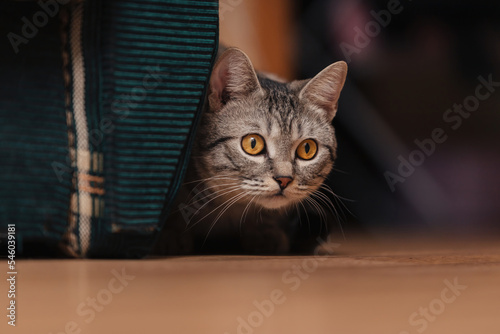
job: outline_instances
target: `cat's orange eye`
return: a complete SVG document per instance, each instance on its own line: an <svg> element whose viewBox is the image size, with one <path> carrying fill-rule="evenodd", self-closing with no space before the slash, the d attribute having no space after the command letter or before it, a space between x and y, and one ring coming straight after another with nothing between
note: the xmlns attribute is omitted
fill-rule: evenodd
<svg viewBox="0 0 500 334"><path fill-rule="evenodd" d="M256 155L260 153L264 150L265 146L265 142L264 140L260 135L256 134L251 134L244 136L242 139L241 145L244 151L249 154L252 155Z"/></svg>
<svg viewBox="0 0 500 334"><path fill-rule="evenodd" d="M317 152L317 146L316 142L312 139L307 139L303 141L302 141L297 148L296 153L299 158L304 160L308 160L313 159Z"/></svg>

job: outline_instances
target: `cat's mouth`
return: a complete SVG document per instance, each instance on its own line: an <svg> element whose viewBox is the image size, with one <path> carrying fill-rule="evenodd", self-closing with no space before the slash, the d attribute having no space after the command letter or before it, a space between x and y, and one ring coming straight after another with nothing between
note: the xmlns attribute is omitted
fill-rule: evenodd
<svg viewBox="0 0 500 334"><path fill-rule="evenodd" d="M273 199L284 200L288 198L290 196L285 195L284 191L285 190L281 189L275 192L275 193L268 196L268 199Z"/></svg>
<svg viewBox="0 0 500 334"><path fill-rule="evenodd" d="M271 209L276 209L284 207L289 205L290 203L290 199L282 192L284 191L278 191L277 193L267 196L260 201L260 203L263 207Z"/></svg>

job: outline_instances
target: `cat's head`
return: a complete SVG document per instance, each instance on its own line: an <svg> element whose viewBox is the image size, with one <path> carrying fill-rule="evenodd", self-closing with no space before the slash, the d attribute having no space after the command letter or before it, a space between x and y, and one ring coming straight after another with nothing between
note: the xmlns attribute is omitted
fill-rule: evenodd
<svg viewBox="0 0 500 334"><path fill-rule="evenodd" d="M312 79L287 83L278 82L257 74L245 53L232 47L223 53L214 67L209 86L208 107L202 119L194 156L195 166L200 176L205 179L206 188L218 193L221 201L233 200L245 203L251 200L262 207L273 209L282 208L301 201L320 186L332 169L336 155L336 141L332 121L337 111L338 99L346 77L347 67L346 62L337 62L327 67Z"/></svg>

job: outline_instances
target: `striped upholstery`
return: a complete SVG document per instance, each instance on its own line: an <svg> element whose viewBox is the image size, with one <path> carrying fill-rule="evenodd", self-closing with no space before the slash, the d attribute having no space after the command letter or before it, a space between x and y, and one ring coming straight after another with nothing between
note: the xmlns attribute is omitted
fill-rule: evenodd
<svg viewBox="0 0 500 334"><path fill-rule="evenodd" d="M105 257L135 257L147 254L159 229L163 225L184 173L196 124L203 105L205 89L217 47L218 21L218 1L160 0L105 0L87 0L74 3L64 8L26 45L20 45L18 55L14 54L10 46L0 48L0 112L2 151L7 163L1 163L0 175L2 183L8 185L0 189L0 225L16 222L20 238L44 240L48 243L60 243L71 254L78 256ZM1 31L20 30L22 16L30 17L40 9L36 3L1 3L0 8Z"/></svg>
<svg viewBox="0 0 500 334"><path fill-rule="evenodd" d="M51 20L27 43L19 44L17 54L6 35L11 32L22 36L23 17L31 18L39 9L36 3L2 1L0 5L0 98L0 150L1 154L0 171L0 234L3 238L7 230L7 224L15 223L17 228L17 241L18 253L23 251L23 238L37 239L42 238L53 243L61 240L67 226L71 184L71 175L67 173L58 178L52 167L52 162L59 162L65 165L68 154L68 142L64 103L64 88L61 63L59 25L56 20ZM0 248L5 252L5 247Z"/></svg>

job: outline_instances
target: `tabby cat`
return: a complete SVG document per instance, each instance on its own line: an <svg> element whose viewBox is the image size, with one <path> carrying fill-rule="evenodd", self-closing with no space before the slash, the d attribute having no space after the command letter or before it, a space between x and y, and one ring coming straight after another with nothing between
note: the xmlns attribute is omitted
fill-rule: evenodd
<svg viewBox="0 0 500 334"><path fill-rule="evenodd" d="M336 156L336 142L332 120L336 114L339 96L347 74L347 64L341 61L327 67L312 79L287 83L278 81L255 71L251 62L245 53L235 48L229 48L220 55L211 75L208 91L208 100L197 134L185 183L180 192L176 204L156 245L156 250L161 254L186 254L212 248L218 252L228 249L255 254L285 254L290 248L290 232L299 208L305 208L304 204L314 204L310 197L321 185L332 169Z"/></svg>

